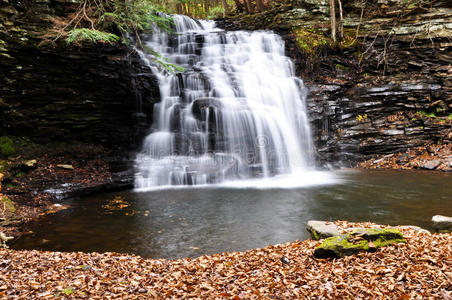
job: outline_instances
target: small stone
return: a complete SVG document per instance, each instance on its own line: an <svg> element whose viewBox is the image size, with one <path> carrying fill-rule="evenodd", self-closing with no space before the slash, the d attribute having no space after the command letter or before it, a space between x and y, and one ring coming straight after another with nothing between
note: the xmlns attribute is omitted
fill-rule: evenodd
<svg viewBox="0 0 452 300"><path fill-rule="evenodd" d="M452 217L444 216L440 215L436 215L432 217L433 227L434 228L436 232L452 232Z"/></svg>
<svg viewBox="0 0 452 300"><path fill-rule="evenodd" d="M317 240L341 235L337 228L337 226L332 223L328 223L324 221L321 221L309 220L306 228L309 233L310 231L311 237L312 239Z"/></svg>
<svg viewBox="0 0 452 300"><path fill-rule="evenodd" d="M75 168L71 165L65 164L58 164L57 167L63 169L69 170L73 170Z"/></svg>

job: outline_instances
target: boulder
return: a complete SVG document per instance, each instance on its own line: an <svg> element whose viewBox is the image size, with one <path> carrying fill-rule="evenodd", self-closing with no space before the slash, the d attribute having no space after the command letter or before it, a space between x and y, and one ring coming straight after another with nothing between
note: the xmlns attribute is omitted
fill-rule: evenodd
<svg viewBox="0 0 452 300"><path fill-rule="evenodd" d="M452 217L444 216L440 215L436 215L432 217L433 227L434 228L436 232L452 232Z"/></svg>
<svg viewBox="0 0 452 300"><path fill-rule="evenodd" d="M430 170L434 170L435 169L441 164L441 160L435 159L437 160L433 160L429 161L422 165L421 166L422 169Z"/></svg>
<svg viewBox="0 0 452 300"><path fill-rule="evenodd" d="M340 235L340 232L338 230L336 225L330 222L320 221L310 220L307 224L306 228L309 233L310 233L313 240L317 240L331 237Z"/></svg>
<svg viewBox="0 0 452 300"><path fill-rule="evenodd" d="M339 258L344 256L356 254L361 251L374 251L381 247L395 244L405 242L403 235L397 229L368 229L362 228L351 233L328 238L319 246L314 250L314 257L319 258Z"/></svg>

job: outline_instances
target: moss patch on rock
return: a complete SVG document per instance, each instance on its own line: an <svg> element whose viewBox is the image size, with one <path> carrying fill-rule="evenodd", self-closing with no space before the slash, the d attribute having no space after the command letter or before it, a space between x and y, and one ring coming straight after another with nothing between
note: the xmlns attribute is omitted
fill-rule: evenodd
<svg viewBox="0 0 452 300"><path fill-rule="evenodd" d="M11 199L5 196L0 198L1 199L1 203L4 208L11 213L15 213L16 212L16 208L14 204Z"/></svg>
<svg viewBox="0 0 452 300"><path fill-rule="evenodd" d="M6 158L9 156L13 155L16 151L15 149L13 140L7 136L3 136L1 137L0 138L0 157L2 157Z"/></svg>
<svg viewBox="0 0 452 300"><path fill-rule="evenodd" d="M344 256L356 254L361 251L373 251L381 247L405 242L403 235L397 229L358 229L349 234L331 237L326 239L322 244L315 249L314 254L315 258L339 258Z"/></svg>
<svg viewBox="0 0 452 300"><path fill-rule="evenodd" d="M292 33L294 34L298 47L304 52L308 55L312 56L316 56L321 48L330 44L330 39L325 37L325 35L320 31L313 28L301 27L297 27L292 29Z"/></svg>

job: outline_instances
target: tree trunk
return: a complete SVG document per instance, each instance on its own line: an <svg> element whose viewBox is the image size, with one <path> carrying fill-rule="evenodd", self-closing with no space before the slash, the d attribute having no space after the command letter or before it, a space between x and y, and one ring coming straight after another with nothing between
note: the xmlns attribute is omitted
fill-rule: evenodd
<svg viewBox="0 0 452 300"><path fill-rule="evenodd" d="M222 0L222 5L224 9L224 15L225 15L229 14L230 10L229 12L229 7L227 1L228 0Z"/></svg>
<svg viewBox="0 0 452 300"><path fill-rule="evenodd" d="M336 22L335 5L335 0L330 0L330 12L331 30L331 36L334 42L336 42Z"/></svg>
<svg viewBox="0 0 452 300"><path fill-rule="evenodd" d="M343 40L344 35L343 26L343 12L341 0L338 0L339 10L339 39L342 40Z"/></svg>
<svg viewBox="0 0 452 300"><path fill-rule="evenodd" d="M243 2L242 4L240 1L241 0L234 0L236 7L237 12L243 12L244 10Z"/></svg>
<svg viewBox="0 0 452 300"><path fill-rule="evenodd" d="M263 0L256 0L256 4L257 12L260 12L264 11L265 6L264 5Z"/></svg>
<svg viewBox="0 0 452 300"><path fill-rule="evenodd" d="M252 5L251 0L244 0L245 6L247 13L252 14L254 12L253 9Z"/></svg>

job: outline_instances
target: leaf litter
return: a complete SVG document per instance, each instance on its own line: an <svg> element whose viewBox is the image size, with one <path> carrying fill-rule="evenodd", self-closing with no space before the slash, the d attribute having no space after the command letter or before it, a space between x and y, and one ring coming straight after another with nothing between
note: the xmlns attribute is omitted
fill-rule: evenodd
<svg viewBox="0 0 452 300"><path fill-rule="evenodd" d="M174 260L156 259L145 259L139 256L116 253L88 253L74 252L70 253L39 251L17 251L6 249L0 249L0 298L5 299L179 299L191 298L212 299L353 299L451 299L452 289L452 233L435 234L421 233L409 228L400 228L406 239L406 243L381 248L374 252L365 252L339 259L315 259L312 252L321 242L311 240L290 242L242 252L235 252L201 256L194 259L187 258ZM355 227L377 227L371 223L352 223L338 220L337 224L343 231Z"/></svg>

